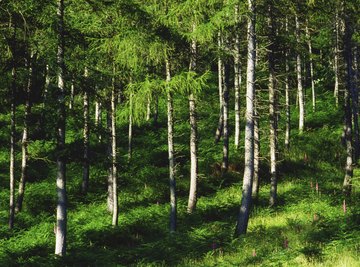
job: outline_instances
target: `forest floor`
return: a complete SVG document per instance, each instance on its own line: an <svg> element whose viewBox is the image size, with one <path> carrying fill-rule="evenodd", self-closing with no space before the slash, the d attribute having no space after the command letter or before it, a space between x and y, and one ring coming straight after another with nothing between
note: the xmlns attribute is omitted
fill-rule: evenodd
<svg viewBox="0 0 360 267"><path fill-rule="evenodd" d="M189 216L186 211L189 180L188 139L188 127L186 109L176 108L186 106L186 99L178 99L174 106L176 111L175 136L177 159L178 229L174 235L168 232L169 199L167 157L167 136L164 103L160 101L160 119L157 126L147 123L134 128L134 152L131 162L127 163L126 147L127 137L126 123L119 123L119 153L121 157L119 167L119 227L111 227L111 216L106 209L106 184L107 178L106 155L106 144L97 143L96 135L92 135L90 192L85 196L80 194L81 176L81 129L77 120L69 117L67 141L70 155L67 167L69 212L68 217L68 255L63 259L56 259L53 255L55 238L54 233L56 193L55 180L54 145L52 141L33 140L30 146L30 176L25 193L24 210L16 215L15 229L8 231L8 130L2 131L0 138L1 147L0 156L0 266L219 266L360 266L360 170L355 168L352 198L344 199L341 188L344 174L345 149L341 144L342 122L342 110L335 108L330 92L318 95L318 104L316 113L311 112L309 106L306 121L307 131L302 135L297 134L297 113L293 111L291 148L286 152L283 147L283 124L280 124L279 139L279 204L274 208L268 208L269 186L268 162L267 115L261 118L261 152L262 156L260 173L261 185L259 198L252 210L247 235L234 240L233 236L240 203L243 159L243 147L236 151L232 144L230 150L230 171L221 177L216 166L221 160L222 143L215 145L213 135L217 120L217 112L210 112L216 105L216 97L199 103L199 160L200 168L197 210ZM9 118L3 115L0 120L1 125L6 128ZM17 165L19 170L20 158L19 151Z"/></svg>

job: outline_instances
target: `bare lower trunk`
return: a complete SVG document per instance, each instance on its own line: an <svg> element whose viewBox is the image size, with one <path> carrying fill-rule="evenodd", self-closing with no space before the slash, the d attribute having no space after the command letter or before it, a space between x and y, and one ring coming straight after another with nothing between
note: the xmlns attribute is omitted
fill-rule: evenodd
<svg viewBox="0 0 360 267"><path fill-rule="evenodd" d="M223 62L221 57L222 43L223 43L222 38L221 31L219 31L218 34L218 50L219 54L218 59L218 80L219 100L219 118L215 136L215 143L218 143L222 136L224 123L223 112L224 105L223 104L223 87L224 83L223 70Z"/></svg>
<svg viewBox="0 0 360 267"><path fill-rule="evenodd" d="M359 97L357 81L357 54L356 47L354 47L353 52L353 59L352 64L353 62L352 79L351 97L352 103L352 115L353 123L354 149L354 157L356 163L359 158L360 154L360 150L359 129L359 124L358 120L359 118Z"/></svg>
<svg viewBox="0 0 360 267"><path fill-rule="evenodd" d="M187 212L192 213L196 206L197 198L197 178L198 172L197 149L197 121L196 106L196 102L195 97L193 92L190 92L189 97L189 106L190 128L190 158L191 162L190 173L190 186L188 203ZM195 72L196 68L197 45L195 40L192 40L190 50L191 48L191 54L189 70ZM195 23L193 26L193 30L195 30Z"/></svg>
<svg viewBox="0 0 360 267"><path fill-rule="evenodd" d="M259 117L255 106L254 115L254 174L252 188L252 195L254 200L258 199L260 183L259 171L260 155L260 145L259 124Z"/></svg>
<svg viewBox="0 0 360 267"><path fill-rule="evenodd" d="M112 159L111 164L112 162L112 169L113 195L113 210L112 225L117 227L118 223L118 204L117 183L117 160L116 147L117 149L116 140L116 97L115 86L112 87L111 96L111 143Z"/></svg>
<svg viewBox="0 0 360 267"><path fill-rule="evenodd" d="M276 94L275 81L275 60L274 56L276 44L275 43L275 31L273 19L273 12L272 7L270 4L268 8L269 9L268 26L270 43L268 55L269 73L269 85L268 83L269 91L269 126L270 132L269 132L270 166L270 173L271 177L270 194L269 205L272 206L276 205L277 199L277 109L277 98Z"/></svg>
<svg viewBox="0 0 360 267"><path fill-rule="evenodd" d="M169 177L170 199L170 232L175 232L177 224L177 205L176 190L175 165L174 150L173 133L174 129L173 122L173 104L172 93L168 87L167 98L167 115L168 137L168 148L169 170ZM166 80L168 84L171 79L170 64L169 60L166 60Z"/></svg>
<svg viewBox="0 0 360 267"><path fill-rule="evenodd" d="M339 49L339 39L340 41L339 34L340 30L339 29L339 19L338 8L336 8L335 25L335 40L334 59L334 72L335 76L334 95L336 103L336 106L338 106L339 102Z"/></svg>
<svg viewBox="0 0 360 267"><path fill-rule="evenodd" d="M228 127L229 115L229 100L228 79L224 77L229 77L229 71L223 67L224 71L224 75L223 80L224 78L223 91L223 142L223 156L222 167L222 171L225 172L228 170L229 160L229 131Z"/></svg>
<svg viewBox="0 0 360 267"><path fill-rule="evenodd" d="M285 56L285 69L286 73L285 76L285 109L286 114L285 143L285 147L288 151L290 147L290 134L291 126L290 107L290 101L289 82L289 73L290 69L289 64L289 51L290 50L286 49ZM286 32L288 35L288 20L286 17Z"/></svg>
<svg viewBox="0 0 360 267"><path fill-rule="evenodd" d="M15 60L13 63L12 73L11 96L11 113L10 146L10 185L9 213L9 228L12 229L14 225L15 209L15 176L14 172L15 164L15 137L16 133L15 122L15 118L16 108L15 104L16 84L16 75Z"/></svg>
<svg viewBox="0 0 360 267"><path fill-rule="evenodd" d="M352 99L354 96L353 72L352 51L352 40L353 30L351 24L349 20L348 15L345 15L345 22L344 45L344 57L346 64L346 80L345 101L344 105L345 109L345 130L346 152L346 156L345 175L343 185L343 191L345 195L350 195L352 188L353 166L353 145L352 140L353 136L352 127L352 118L351 99L353 105L355 101Z"/></svg>
<svg viewBox="0 0 360 267"><path fill-rule="evenodd" d="M107 112L107 122L108 142L107 153L109 165L108 166L107 187L107 208L110 213L112 213L114 208L113 187L113 180L112 159L112 135L111 130L112 132L111 112L109 109Z"/></svg>
<svg viewBox="0 0 360 267"><path fill-rule="evenodd" d="M150 120L151 112L151 101L150 97L148 97L147 102L147 108L146 117L146 121L149 121Z"/></svg>
<svg viewBox="0 0 360 267"><path fill-rule="evenodd" d="M65 126L66 122L65 105L65 98L64 75L65 73L64 56L64 0L58 0L58 8L57 12L58 18L58 50L57 54L58 76L58 88L59 92L58 97L58 104L59 108L58 115L58 126L57 133L58 131L57 148L58 153L57 160L57 176L56 181L58 201L57 203L56 228L56 239L55 254L59 256L65 256L66 252L67 219L67 204L66 181L66 166L64 153L65 151Z"/></svg>
<svg viewBox="0 0 360 267"><path fill-rule="evenodd" d="M254 109L255 87L255 73L256 51L256 46L255 23L256 19L255 12L255 5L254 0L248 0L249 9L248 32L248 44L247 67L247 80L246 103L246 116L245 139L245 164L243 180L242 195L240 210L237 221L236 231L235 235L238 236L246 233L250 214L250 210L252 202L252 187L254 171Z"/></svg>
<svg viewBox="0 0 360 267"><path fill-rule="evenodd" d="M102 127L102 107L101 102L97 101L95 101L95 127L97 128L98 132L98 141L101 142L102 138L101 131L100 131Z"/></svg>
<svg viewBox="0 0 360 267"><path fill-rule="evenodd" d="M83 117L84 121L83 136L83 150L84 148L83 155L83 172L82 189L82 193L87 195L89 183L89 173L90 169L89 164L89 137L90 133L89 128L89 103L88 88L84 88L83 105ZM84 75L86 80L88 77L88 70L89 69L85 68L85 73ZM88 86L87 84L84 86Z"/></svg>
<svg viewBox="0 0 360 267"><path fill-rule="evenodd" d="M312 45L310 32L307 24L306 27L306 35L308 46L309 56L310 70L310 74L312 98L312 108L314 113L316 109L316 95L315 91L314 74L314 65L312 57L313 56L312 49ZM308 20L307 23L308 25Z"/></svg>
<svg viewBox="0 0 360 267"><path fill-rule="evenodd" d="M24 117L24 124L22 142L22 156L21 173L18 192L18 196L15 211L18 212L22 210L22 206L24 197L26 183L28 172L28 136L29 116L31 112L30 96L32 84L32 66L33 54L29 60L28 73L28 82L26 90L25 112Z"/></svg>
<svg viewBox="0 0 360 267"><path fill-rule="evenodd" d="M72 110L74 105L75 90L75 86L74 81L72 78L70 90L70 94L69 109Z"/></svg>
<svg viewBox="0 0 360 267"><path fill-rule="evenodd" d="M302 64L301 55L299 51L297 51L297 75L298 91L299 111L299 134L302 134L304 130L305 111L304 108L304 96L302 76ZM298 48L297 50L299 50L300 42L300 26L297 14L295 18L296 22L296 36Z"/></svg>
<svg viewBox="0 0 360 267"><path fill-rule="evenodd" d="M130 106L129 120L128 131L128 160L130 161L132 157L132 146L133 130L132 132L133 126L132 109L132 94L130 94L130 100L129 98Z"/></svg>
<svg viewBox="0 0 360 267"><path fill-rule="evenodd" d="M235 13L236 29L235 36L234 57L234 80L235 102L235 134L234 138L235 146L236 150L239 146L240 138L240 90L242 81L241 78L240 54L240 44L239 27L238 22L239 24L239 17L238 19L239 13L239 7L237 4L235 7Z"/></svg>

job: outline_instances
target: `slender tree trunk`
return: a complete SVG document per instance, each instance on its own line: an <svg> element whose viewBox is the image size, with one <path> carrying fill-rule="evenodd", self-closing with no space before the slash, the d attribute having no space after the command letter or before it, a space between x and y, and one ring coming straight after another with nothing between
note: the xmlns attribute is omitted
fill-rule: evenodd
<svg viewBox="0 0 360 267"><path fill-rule="evenodd" d="M354 139L354 158L356 163L359 158L360 154L360 150L359 129L359 97L357 81L357 55L356 46L355 48L354 46L352 58L353 56L352 64L353 62L352 77L351 99L352 101L352 116L354 128L354 133L353 131Z"/></svg>
<svg viewBox="0 0 360 267"><path fill-rule="evenodd" d="M150 97L148 97L147 102L147 108L146 117L146 121L149 121L150 120L151 112L151 101Z"/></svg>
<svg viewBox="0 0 360 267"><path fill-rule="evenodd" d="M223 142L223 153L222 170L223 172L227 172L229 163L229 131L228 127L229 115L229 97L228 82L229 70L223 66L224 71L224 75L223 80L224 78L223 91Z"/></svg>
<svg viewBox="0 0 360 267"><path fill-rule="evenodd" d="M31 107L30 98L32 83L32 79L33 69L32 65L33 57L32 53L28 63L28 83L26 89L25 113L24 116L24 124L22 142L22 156L21 173L18 192L18 196L15 211L19 213L22 209L22 206L24 197L26 182L28 174L28 136L29 116L31 113Z"/></svg>
<svg viewBox="0 0 360 267"><path fill-rule="evenodd" d="M235 138L234 136L235 142L235 146L236 150L239 146L240 138L240 90L242 81L241 76L240 55L240 38L239 29L240 31L239 22L239 6L235 4L235 19L236 27L235 36L234 57L234 80L235 102Z"/></svg>
<svg viewBox="0 0 360 267"><path fill-rule="evenodd" d="M248 0L249 17L248 24L248 44L247 67L247 80L246 103L246 116L245 139L245 166L243 180L242 196L240 210L237 221L236 232L236 236L246 234L248 223L252 201L252 187L254 171L254 109L255 87L255 73L256 51L256 44L255 25L256 21L255 10L255 0Z"/></svg>
<svg viewBox="0 0 360 267"><path fill-rule="evenodd" d="M132 157L132 147L133 129L133 124L132 109L133 105L132 100L132 94L130 94L130 100L129 98L130 106L129 120L128 131L128 160L130 161Z"/></svg>
<svg viewBox="0 0 360 267"><path fill-rule="evenodd" d="M101 142L102 138L101 131L100 131L102 127L102 105L100 101L96 100L95 103L95 127L97 128L98 132L98 141Z"/></svg>
<svg viewBox="0 0 360 267"><path fill-rule="evenodd" d="M297 50L297 75L298 91L299 111L299 134L302 134L304 129L305 112L304 107L304 93L303 89L302 72L302 65L301 54L299 50L300 48L300 25L298 17L296 13L295 20L296 26L296 30Z"/></svg>
<svg viewBox="0 0 360 267"><path fill-rule="evenodd" d="M286 73L285 80L285 109L286 115L285 144L286 149L289 150L290 146L290 136L291 126L290 107L290 101L289 82L289 73L290 69L289 64L289 51L290 50L286 49L285 56L285 69ZM288 20L286 17L286 32L288 35Z"/></svg>
<svg viewBox="0 0 360 267"><path fill-rule="evenodd" d="M260 155L260 144L259 123L259 116L257 112L257 108L255 104L254 117L254 174L252 188L252 195L254 200L258 199L260 183L259 171Z"/></svg>
<svg viewBox="0 0 360 267"><path fill-rule="evenodd" d="M16 84L16 74L15 59L13 59L12 73L11 96L11 113L10 117L11 117L10 140L10 189L9 212L9 228L12 229L14 225L15 211L15 175L14 171L15 167L15 137L16 133L15 122L16 106L15 106ZM15 37L15 32L14 35Z"/></svg>
<svg viewBox="0 0 360 267"><path fill-rule="evenodd" d="M192 213L196 206L197 198L197 179L198 171L197 148L197 125L196 102L194 93L191 91L189 95L189 105L190 127L190 158L191 162L190 177L190 186L188 203L187 212ZM192 40L190 48L190 62L189 71L196 71L197 44L195 40ZM193 32L196 27L194 23L193 28Z"/></svg>
<svg viewBox="0 0 360 267"><path fill-rule="evenodd" d="M223 70L223 63L221 54L223 42L222 37L221 31L219 31L218 34L218 54L219 52L218 61L218 80L219 100L219 118L215 136L215 143L218 143L221 138L223 132L224 120L223 116L224 110L223 112L224 107L223 98L223 87L224 83Z"/></svg>
<svg viewBox="0 0 360 267"><path fill-rule="evenodd" d="M107 122L108 142L107 153L109 165L108 166L108 172L107 183L108 187L107 198L107 207L109 212L113 214L114 204L113 183L113 179L112 158L112 123L111 110L107 109Z"/></svg>
<svg viewBox="0 0 360 267"><path fill-rule="evenodd" d="M313 56L312 47L311 37L309 29L307 24L306 26L306 35L308 46L309 55L310 71L311 88L312 92L312 108L314 113L316 109L316 96L314 78L314 65L312 57ZM308 24L308 20L307 23Z"/></svg>
<svg viewBox="0 0 360 267"><path fill-rule="evenodd" d="M50 83L50 73L49 66L50 65L46 64L45 77L45 83L43 97L43 108L45 109L48 96L48 94Z"/></svg>
<svg viewBox="0 0 360 267"><path fill-rule="evenodd" d="M272 6L270 3L269 7L269 15L268 22L270 42L269 50L268 54L269 70L269 85L268 83L269 91L269 116L270 124L269 122L270 133L269 137L270 153L270 173L271 177L270 194L269 204L272 206L276 205L277 199L277 109L277 100L275 84L275 61L274 56L276 44L275 43L275 30L273 20L273 13Z"/></svg>
<svg viewBox="0 0 360 267"><path fill-rule="evenodd" d="M155 107L154 105L154 112L153 117L155 127L158 123L159 109L159 98L157 94L155 94L154 99L155 100L154 103Z"/></svg>
<svg viewBox="0 0 360 267"><path fill-rule="evenodd" d="M351 23L350 25L348 14L344 14L345 16L345 22L344 45L344 58L346 65L346 79L345 102L345 130L346 152L347 158L345 168L345 175L343 185L343 191L345 195L350 195L352 188L353 166L353 155L352 130L352 119L351 98L355 97L354 96L353 72L352 51L352 37L353 31ZM353 105L355 101L352 101Z"/></svg>
<svg viewBox="0 0 360 267"><path fill-rule="evenodd" d="M89 126L89 102L88 87L87 89L88 83L85 84L83 99L83 116L84 120L83 139L83 150L84 148L83 155L83 173L82 188L82 192L83 194L87 194L89 185L89 173L90 169L89 164L89 137L90 133ZM87 81L88 78L88 70L86 67L85 70L84 76Z"/></svg>
<svg viewBox="0 0 360 267"><path fill-rule="evenodd" d="M57 12L58 20L58 49L57 54L58 76L58 104L59 108L58 115L58 126L57 149L58 153L57 160L57 176L56 181L58 201L57 204L57 214L56 218L57 222L56 227L56 239L55 254L59 256L65 256L66 252L67 217L67 204L66 181L66 165L64 151L65 153L65 126L66 122L65 103L65 98L64 75L65 73L64 56L64 0L58 0Z"/></svg>
<svg viewBox="0 0 360 267"><path fill-rule="evenodd" d="M335 26L335 40L334 59L334 72L335 76L334 95L336 103L336 106L338 106L339 102L339 50L340 52L339 43L339 39L340 41L339 34L340 30L339 29L339 12L337 7L336 7Z"/></svg>
<svg viewBox="0 0 360 267"><path fill-rule="evenodd" d="M173 101L171 89L168 86L167 99L167 116L168 138L168 148L169 170L169 176L170 198L170 232L175 232L177 224L177 209L176 186L175 167L174 148L173 133L174 129L173 122ZM166 80L168 84L171 79L171 70L170 63L167 58L165 62L166 70Z"/></svg>
<svg viewBox="0 0 360 267"><path fill-rule="evenodd" d="M116 147L117 149L116 142L116 97L115 86L112 87L111 96L111 136L112 146L111 144L112 150L112 171L113 193L113 212L112 225L117 227L118 223L118 204L117 183L117 162Z"/></svg>
<svg viewBox="0 0 360 267"><path fill-rule="evenodd" d="M73 78L71 81L70 94L69 109L72 110L74 105L75 89L75 82Z"/></svg>

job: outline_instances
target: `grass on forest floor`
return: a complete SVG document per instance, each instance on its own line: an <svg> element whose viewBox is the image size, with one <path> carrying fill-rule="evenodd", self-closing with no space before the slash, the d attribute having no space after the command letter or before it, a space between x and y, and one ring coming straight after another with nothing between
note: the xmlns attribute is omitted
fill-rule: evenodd
<svg viewBox="0 0 360 267"><path fill-rule="evenodd" d="M287 152L281 152L282 159L279 163L279 204L274 208L268 208L269 183L268 166L266 156L261 163L261 188L259 198L252 210L247 236L233 239L240 200L242 172L242 149L230 158L235 169L222 177L218 176L212 165L221 160L221 144L213 146L213 135L208 130L208 125L216 125L216 115L206 119L206 108L200 109L200 156L199 196L197 210L189 216L186 212L188 182L187 135L183 134L188 128L187 124L178 120L176 124L176 149L179 166L178 171L178 231L174 234L168 234L168 193L166 130L166 125L135 127L134 152L132 162L127 165L125 156L121 157L119 173L119 203L120 208L119 227L111 227L111 217L106 208L106 169L105 160L92 162L90 191L87 196L80 195L81 165L76 150L77 145L76 133L68 135L73 162L67 166L69 203L68 224L68 256L63 259L54 259L53 252L55 239L53 231L55 219L55 171L52 163L53 143L36 141L32 143L31 177L26 190L24 210L16 216L15 230L7 230L7 205L8 200L7 177L7 151L4 146L0 152L1 183L0 202L0 266L7 266L182 266L360 266L360 214L359 201L360 171L356 169L354 177L354 193L351 199L346 199L346 212L344 213L341 187L343 176L344 150L339 143L341 132L341 112L327 106L325 102L320 102L317 113L307 115L307 132L299 137L294 129L291 149ZM126 155L126 126L120 127L120 155ZM100 155L106 149L104 145L92 145L93 155ZM263 137L262 153L266 155L266 138ZM293 120L295 129L297 113L293 113ZM179 118L187 114L177 114Z"/></svg>

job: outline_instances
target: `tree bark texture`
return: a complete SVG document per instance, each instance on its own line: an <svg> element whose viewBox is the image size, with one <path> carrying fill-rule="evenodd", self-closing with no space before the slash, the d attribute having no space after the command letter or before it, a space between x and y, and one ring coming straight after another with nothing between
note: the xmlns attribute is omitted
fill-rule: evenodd
<svg viewBox="0 0 360 267"><path fill-rule="evenodd" d="M299 113L299 134L302 134L304 130L305 113L304 100L304 95L303 84L302 77L303 79L302 70L302 63L301 54L299 50L300 48L300 41L301 43L300 34L300 25L297 13L295 17L296 30L297 50L297 59L296 63L297 67L297 81L298 93Z"/></svg>
<svg viewBox="0 0 360 267"><path fill-rule="evenodd" d="M246 233L250 214L250 210L252 202L252 187L254 171L254 109L255 87L255 74L256 52L256 44L255 25L256 21L255 10L255 0L248 0L249 19L248 20L248 43L247 66L247 78L246 101L246 115L245 138L245 166L243 179L242 196L239 215L238 216L236 230L236 236L241 235Z"/></svg>
<svg viewBox="0 0 360 267"><path fill-rule="evenodd" d="M235 4L235 17L236 29L235 33L234 56L234 80L235 102L235 134L234 138L235 146L236 150L239 146L240 138L240 92L242 81L241 76L240 53L240 37L239 30L240 32L239 19L239 6Z"/></svg>
<svg viewBox="0 0 360 267"><path fill-rule="evenodd" d="M197 120L196 105L196 101L194 93L190 91L189 96L189 106L190 128L190 159L191 163L190 172L190 186L188 203L187 212L192 213L196 206L197 198L197 177L198 173L197 144ZM192 39L190 49L190 62L189 71L196 71L197 44L195 40ZM195 29L195 24L193 24L193 32Z"/></svg>
<svg viewBox="0 0 360 267"><path fill-rule="evenodd" d="M65 256L66 252L67 219L67 204L66 181L66 172L65 149L65 126L66 122L65 103L65 97L64 76L65 72L64 55L64 0L58 0L57 3L58 31L58 49L57 54L58 76L58 104L59 112L58 110L57 143L57 179L56 177L57 194L58 202L57 200L56 231L56 239L55 254L59 256Z"/></svg>
<svg viewBox="0 0 360 267"><path fill-rule="evenodd" d="M89 138L90 134L89 123L89 97L87 85L88 87L89 85L88 81L87 83L88 77L88 70L89 69L85 68L84 77L86 81L84 90L83 94L83 117L84 121L83 136L83 172L82 189L82 193L87 195L89 184L90 167L89 164Z"/></svg>

